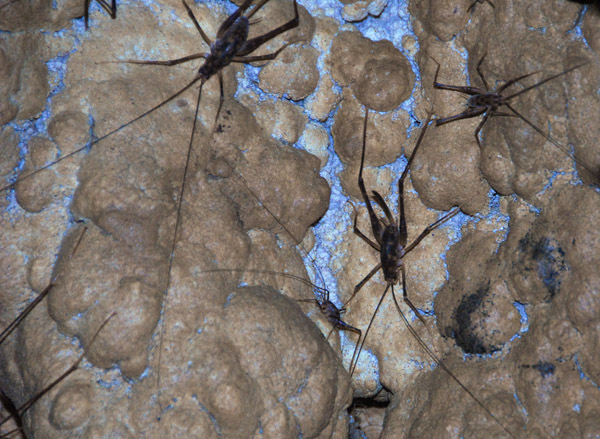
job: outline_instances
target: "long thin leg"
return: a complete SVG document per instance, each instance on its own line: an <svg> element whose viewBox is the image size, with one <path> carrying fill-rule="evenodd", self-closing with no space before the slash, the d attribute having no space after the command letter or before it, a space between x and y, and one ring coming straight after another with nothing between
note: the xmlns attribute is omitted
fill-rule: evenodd
<svg viewBox="0 0 600 439"><path fill-rule="evenodd" d="M489 90L489 87L481 70L481 66L487 54L486 52L481 58L478 63L476 67L476 70L481 80L484 85L486 92L486 94Z"/></svg>
<svg viewBox="0 0 600 439"><path fill-rule="evenodd" d="M417 309L412 303L408 297L407 293L406 282L406 276L405 267L403 263L401 266L402 282L403 298L404 302L408 305L419 320L426 326L425 320L421 316ZM392 295L394 295L394 287L392 284Z"/></svg>
<svg viewBox="0 0 600 439"><path fill-rule="evenodd" d="M479 133L490 116L494 114L496 112L493 110L489 110L478 125L475 131L475 136L477 143L481 150L482 146L479 140Z"/></svg>
<svg viewBox="0 0 600 439"><path fill-rule="evenodd" d="M212 43L210 39L205 33L202 29L195 17L193 13L187 4L184 0L182 0L182 2L188 14L188 15L193 22L196 28L200 34L205 43L210 46Z"/></svg>
<svg viewBox="0 0 600 439"><path fill-rule="evenodd" d="M399 230L399 243L405 248L408 239L406 222L405 217L404 200L403 196L404 192L404 183L417 151L424 137L433 114L429 113L423 128L420 133L412 153L408 160L401 176L398 181L398 213L399 211L397 226Z"/></svg>
<svg viewBox="0 0 600 439"><path fill-rule="evenodd" d="M372 193L374 201L378 204L385 214L389 224L393 224L396 222L387 204L383 198L377 191L373 190Z"/></svg>
<svg viewBox="0 0 600 439"><path fill-rule="evenodd" d="M419 236L409 245L405 248L405 254L409 253L413 249L428 235L434 230L442 224L450 219L460 212L460 208L456 208L451 211L435 222L431 224L423 230Z"/></svg>
<svg viewBox="0 0 600 439"><path fill-rule="evenodd" d="M12 321L10 325L5 328L0 335L0 344L2 344L6 338L10 335L23 319L36 307L38 303L42 301L51 290L55 283L51 283L22 311L16 319Z"/></svg>
<svg viewBox="0 0 600 439"><path fill-rule="evenodd" d="M206 58L211 54L207 53L197 53L195 54L189 55L181 58L169 60L126 60L104 61L99 62L96 64L115 64L124 63L142 65L156 65L171 66L187 62L196 59L202 58Z"/></svg>
<svg viewBox="0 0 600 439"><path fill-rule="evenodd" d="M486 111L488 107L476 107L463 111L462 113L444 118L438 118L434 119L436 126L439 126L451 122L458 120L476 117L482 114Z"/></svg>
<svg viewBox="0 0 600 439"><path fill-rule="evenodd" d="M21 416L45 394L53 388L74 371L75 371L83 359L88 353L90 349L100 332L105 326L116 314L116 312L112 312L109 316L100 326L92 338L90 342L76 362L58 377L28 401L17 409L17 413ZM2 425L12 417L10 416L0 421L0 425Z"/></svg>
<svg viewBox="0 0 600 439"><path fill-rule="evenodd" d="M355 286L353 293L349 300L342 305L345 309L347 306L365 284L378 272L381 267L381 262L380 262L365 276L361 282Z"/></svg>
<svg viewBox="0 0 600 439"><path fill-rule="evenodd" d="M400 307L394 293L392 292L393 300L398 312L407 328L416 341L417 341L422 348L430 357L436 363L469 395L509 436L516 439L514 435L501 423L497 417L493 415L489 409L462 383L446 365L427 345L410 324Z"/></svg>
<svg viewBox="0 0 600 439"><path fill-rule="evenodd" d="M262 8L269 0L263 0L255 6L248 14L246 17L248 20Z"/></svg>
<svg viewBox="0 0 600 439"><path fill-rule="evenodd" d="M287 43L275 52L270 54L254 56L237 56L233 57L231 62L242 63L249 63L259 61L263 61L275 59L285 48L293 43Z"/></svg>
<svg viewBox="0 0 600 439"><path fill-rule="evenodd" d="M18 326L22 320L26 318L29 313L36 307L38 303L42 301L52 289L56 281L58 274L51 280L49 285L30 303L27 306L19 315L19 316L10 323L0 334L0 346L4 341ZM87 230L87 227L84 227L81 232L76 243L71 252L70 257L71 259L73 257L82 240L83 236Z"/></svg>
<svg viewBox="0 0 600 439"><path fill-rule="evenodd" d="M204 80L199 87L197 102L191 136L189 142L183 174L181 187L179 192L175 228L169 258L169 262L167 279L168 279L164 294L163 317L163 323L166 318L168 290L169 290L171 279L171 274L177 242L177 237L181 222L181 211L184 199L186 184L186 179L191 157L193 141L199 110ZM160 366L162 363L162 348L164 336L164 332L165 324L161 325L158 361L159 363L157 375L157 386L159 390L159 406L160 404Z"/></svg>
<svg viewBox="0 0 600 439"><path fill-rule="evenodd" d="M219 102L210 136L216 131L218 119L224 102L224 82L221 70L217 71L217 75L219 82L220 95L219 96ZM206 170L208 166L209 154L209 148L204 148L202 154L202 158L203 168Z"/></svg>
<svg viewBox="0 0 600 439"><path fill-rule="evenodd" d="M251 39L246 41L237 53L238 56L244 56L249 54L255 50L261 45L282 33L294 28L299 25L299 17L296 0L294 0L294 11L295 15L293 19L273 30L264 34Z"/></svg>
<svg viewBox="0 0 600 439"><path fill-rule="evenodd" d="M351 361L350 368L350 375L352 376L358 362L359 357L367 337L373 322L380 307L390 287L389 283L385 289L384 293L383 293L371 318L366 331L356 355L356 362L354 355ZM355 351L356 354L356 348Z"/></svg>
<svg viewBox="0 0 600 439"><path fill-rule="evenodd" d="M441 65L436 59L429 55L431 59L435 62L437 66L436 71L434 78L433 87L438 89L461 92L469 95L473 95L482 94L486 93L486 90L482 90L481 88L469 86L458 86L452 85L442 84L438 82L438 76Z"/></svg>
<svg viewBox="0 0 600 439"><path fill-rule="evenodd" d="M98 0L99 3L104 10L110 15L111 19L116 19L116 0L112 0L110 5L106 0Z"/></svg>
<svg viewBox="0 0 600 439"><path fill-rule="evenodd" d="M378 243L381 244L381 237L383 233L383 228L378 217L377 216L374 211L367 193L362 175L364 166L365 153L366 147L366 136L369 110L368 106L365 110L365 116L363 130L363 143L359 173L358 184L368 211L370 221L373 235Z"/></svg>
<svg viewBox="0 0 600 439"><path fill-rule="evenodd" d="M191 87L202 78L197 77L177 92L150 109L135 118L113 130L92 142L91 145L93 145L141 119L179 96ZM0 190L3 191L12 187L16 184L35 175L40 172L78 153L87 149L89 145L85 145L59 158L53 162L43 166L35 170L24 176L19 176L18 181L7 185L1 188Z"/></svg>
<svg viewBox="0 0 600 439"><path fill-rule="evenodd" d="M572 152L562 145L548 134L545 133L539 128L526 118L509 104L507 102L505 105L518 117L526 123L542 136L543 136L556 147L567 156L572 159L575 163L582 167L597 184L600 182L600 168L595 171L585 164L579 161Z"/></svg>
<svg viewBox="0 0 600 439"><path fill-rule="evenodd" d="M84 0L84 13L85 29L88 30L89 28L89 11L90 1L92 0Z"/></svg>
<svg viewBox="0 0 600 439"><path fill-rule="evenodd" d="M557 74L551 76L537 83L511 95L503 99L504 103L505 102L528 91L556 78L566 74L572 71L589 63L591 61L586 61ZM533 75L538 72L533 72L520 78L516 78L515 81L522 79L527 76Z"/></svg>
<svg viewBox="0 0 600 439"><path fill-rule="evenodd" d="M355 211L354 220L354 233L356 234L362 239L376 251L379 253L381 250L380 251L380 246L378 243L374 242L358 229L357 224L357 215Z"/></svg>

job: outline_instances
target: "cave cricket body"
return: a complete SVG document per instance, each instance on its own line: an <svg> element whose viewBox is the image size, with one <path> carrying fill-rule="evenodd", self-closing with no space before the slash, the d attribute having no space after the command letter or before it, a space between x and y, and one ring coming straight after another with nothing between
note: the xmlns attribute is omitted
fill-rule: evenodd
<svg viewBox="0 0 600 439"><path fill-rule="evenodd" d="M484 115L474 133L478 146L482 147L479 137L479 133L489 118L494 116L517 117L523 121L586 171L597 185L600 180L600 170L595 171L585 164L580 162L573 153L534 124L511 105L510 101L517 97L550 81L563 76L587 64L588 61L578 63L561 72L552 75L520 90L507 95L503 95L504 91L514 84L540 72L534 71L508 80L495 90L491 91L481 70L481 66L487 54L484 54L478 62L476 70L485 88L473 86L463 86L443 84L438 82L438 76L440 68L439 62L432 58L437 66L434 78L433 87L437 89L458 92L468 96L467 103L468 108L460 113L450 116L434 119L436 126L442 125L463 119L471 118ZM498 111L504 105L510 112Z"/></svg>
<svg viewBox="0 0 600 439"><path fill-rule="evenodd" d="M404 301L421 321L426 324L408 297L406 290L406 278L403 257L413 249L433 230L454 216L460 211L457 207L434 223L429 226L412 242L408 244L407 228L404 210L404 200L403 193L404 181L416 152L424 136L431 117L429 116L420 134L414 149L398 182L399 193L398 197L398 216L395 220L383 197L377 191L373 191L374 202L385 212L385 219L380 219L376 214L371 204L371 200L366 190L362 175L366 148L366 136L369 108L365 112L361 160L358 182L363 199L366 205L375 242L369 238L358 228L356 211L354 217L354 233L380 254L380 261L355 287L351 296L343 306L346 307L367 282L382 268L387 287L372 317L362 342L363 346L372 323L380 306L391 286L393 296L395 299L394 286L402 279L402 288ZM350 374L353 374L358 358L362 349L362 344L358 351L357 358L351 362Z"/></svg>
<svg viewBox="0 0 600 439"><path fill-rule="evenodd" d="M362 175L366 146L366 135L369 109L365 108L365 114L363 132L363 141L358 183L362 195L367 208L375 242L358 229L356 210L354 216L354 232L370 246L380 254L380 261L356 286L350 298L344 305L344 309L361 289L381 268L387 285L370 320L359 347L352 359L350 366L350 374L354 373L361 352L370 329L380 307L387 293L391 289L394 304L402 320L411 334L428 356L446 372L481 408L491 418L511 437L516 438L493 413L489 410L473 392L466 387L446 365L427 345L412 326L402 311L394 293L394 286L402 279L403 299L424 325L425 323L408 297L406 286L406 271L403 258L434 230L459 213L460 209L455 208L427 227L409 245L404 206L404 181L431 120L431 112L424 124L412 153L408 160L404 170L398 181L398 215L395 219L382 196L376 191L372 192L374 201L385 214L385 219L380 219L376 214L371 204L371 200L366 190Z"/></svg>

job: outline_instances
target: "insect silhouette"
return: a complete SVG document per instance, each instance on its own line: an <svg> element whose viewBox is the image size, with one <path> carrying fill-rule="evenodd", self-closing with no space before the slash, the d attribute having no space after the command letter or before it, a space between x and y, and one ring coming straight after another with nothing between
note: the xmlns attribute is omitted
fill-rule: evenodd
<svg viewBox="0 0 600 439"><path fill-rule="evenodd" d="M101 7L109 14L112 19L116 19L117 7L116 0L110 0L110 5L107 0L97 0ZM84 15L85 27L87 31L89 28L89 8L92 0L84 0Z"/></svg>
<svg viewBox="0 0 600 439"><path fill-rule="evenodd" d="M404 210L404 197L403 192L404 182L415 154L419 147L424 136L431 117L429 116L420 134L414 149L398 182L399 193L398 198L398 217L395 219L383 198L377 191L373 191L373 198L375 202L385 213L385 219L380 219L376 214L371 203L371 200L366 190L362 174L363 172L366 147L366 135L369 109L367 107L365 114L363 133L363 144L358 182L361 193L367 209L375 242L366 236L357 226L357 213L354 214L354 232L370 246L380 254L380 262L356 285L350 299L343 305L346 307L367 282L382 268L387 286L369 324L362 343L364 343L372 323L381 304L390 287L394 296L394 287L401 279L404 301L425 325L423 318L407 296L405 269L403 257L411 251L428 235L436 228L457 214L460 210L456 208L429 226L412 242L408 244L407 228ZM356 367L354 360L351 369L351 375ZM362 344L357 354L359 355L362 348Z"/></svg>
<svg viewBox="0 0 600 439"><path fill-rule="evenodd" d="M359 346L362 335L362 331L359 329L350 325L342 320L341 315L346 312L346 307L338 308L334 303L330 301L330 293L327 289L319 287L315 287L321 299L298 299L296 301L313 303L318 307L320 311L326 318L332 326L332 328L329 332L326 338L328 340L334 329L343 330L356 333L358 335L357 348Z"/></svg>
<svg viewBox="0 0 600 439"><path fill-rule="evenodd" d="M205 61L192 81L170 97L131 121L123 125L119 129L132 123L159 108L179 95L200 81L195 113L177 204L177 213L169 261L167 291L170 284L171 274L178 233L181 223L181 210L185 193L185 183L189 165L201 98L202 88L205 82L215 75L219 78L220 98L215 118L215 125L221 111L224 99L223 88L223 78L221 70L232 62L241 63L247 63L274 59L287 45L270 54L255 56L248 56L266 42L285 32L298 26L299 18L296 0L293 1L294 13L294 18L282 25L262 35L248 39L250 18L264 6L269 0L264 0L258 4L245 16L244 12L251 6L252 0L247 0L220 25L214 42L205 34L185 0L181 1L203 41L210 46L210 53L197 53L181 58L163 61L145 61L135 60L117 61L121 63L172 66L203 57ZM161 364L162 348L162 342L164 335L164 324L161 329L159 356L159 365ZM160 388L160 365L158 375L158 384Z"/></svg>
<svg viewBox="0 0 600 439"><path fill-rule="evenodd" d="M83 352L74 363L59 376L42 389L36 392L34 396L18 407L14 407L13 413L3 419L0 419L0 427L14 417L15 418L21 419L25 412L29 409L47 393L59 384L78 368L82 360L89 352L95 341L102 330L117 313L113 311L103 322L98 328L94 334L87 347L83 351ZM9 437L23 430L19 427L3 434L0 437L3 438Z"/></svg>
<svg viewBox="0 0 600 439"><path fill-rule="evenodd" d="M539 128L514 108L510 102L515 98L552 80L560 77L588 63L587 61L575 65L559 73L550 76L534 84L506 96L502 93L515 83L540 72L535 71L516 77L507 81L496 90L491 91L481 71L481 67L486 55L484 54L477 64L476 70L485 88L470 86L460 86L443 84L438 82L438 77L440 65L436 60L432 58L437 65L433 86L437 89L459 92L469 96L467 103L468 108L462 112L454 115L435 119L436 126L464 119L471 118L483 115L483 118L475 130L475 138L480 148L479 133L490 117L497 116L508 116L517 117L522 120L580 166L597 182L600 178L599 173L578 160L569 150ZM511 112L504 112L497 110L503 106Z"/></svg>
<svg viewBox="0 0 600 439"><path fill-rule="evenodd" d="M316 298L310 299L295 299L297 302L310 303L315 305L331 325L331 328L325 338L329 339L334 330L341 330L358 334L358 340L356 344L357 349L363 336L361 330L343 321L342 316L346 311L345 307L339 308L330 300L330 292L327 288L318 286L303 277L290 273L269 270L251 269L234 269L224 268L222 269L215 269L205 270L204 273L224 272L225 273L251 273L269 276L283 277L297 281L310 287L314 290ZM315 264L315 268L318 269Z"/></svg>
<svg viewBox="0 0 600 439"><path fill-rule="evenodd" d="M351 376L355 371L359 357L371 327L379 309L390 288L393 300L397 310L408 330L425 352L510 436L515 437L486 406L463 384L445 364L427 345L410 324L401 309L395 295L394 287L401 279L404 301L424 324L426 324L408 297L406 285L406 271L403 258L411 251L427 236L438 227L459 213L459 209L455 208L427 227L409 245L404 206L404 182L431 120L430 113L420 133L412 153L403 172L398 181L398 217L394 218L389 208L381 195L373 190L373 199L385 214L385 219L380 219L376 214L371 204L371 200L366 190L362 175L366 148L366 135L369 109L366 107L363 131L363 143L358 183L367 208L375 241L367 237L357 226L357 213L354 214L354 232L370 246L380 254L380 262L357 284L351 297L343 306L346 307L366 283L382 268L387 285L370 320L359 348L355 351L350 368Z"/></svg>

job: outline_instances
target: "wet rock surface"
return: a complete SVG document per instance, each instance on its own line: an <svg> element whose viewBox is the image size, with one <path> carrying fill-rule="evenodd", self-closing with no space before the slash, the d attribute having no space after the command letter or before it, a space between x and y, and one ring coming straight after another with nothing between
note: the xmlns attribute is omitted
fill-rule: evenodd
<svg viewBox="0 0 600 439"><path fill-rule="evenodd" d="M598 431L598 329L597 321L599 193L590 184L600 163L596 139L598 64L594 37L599 16L588 9L581 24L590 48L573 31L581 7L573 2L475 2L408 2L415 36L373 42L377 24L405 18L395 2L341 1L335 19L315 5L299 6L301 27L269 42L255 54L268 54L292 42L274 61L256 63L260 70L233 64L223 70L224 102L218 121L219 81L215 78L204 84L178 223L178 204L198 94L196 86L153 113L54 166L18 183L2 201L2 284L0 323L5 327L33 296L54 282L50 295L0 348L0 387L18 405L75 362L84 348L89 348L82 366L23 416L25 431L32 437L106 437L109 432L123 437L348 437L351 394L368 402L352 415L359 426L350 433L386 437L511 437L429 357L407 329L388 294L372 326L354 377L346 373L357 336L331 333L328 344L304 311L328 334L330 327L314 305L295 301L314 297L309 285L270 272L286 272L308 279L296 243L312 247L312 226L336 203L328 264L337 277L340 303L347 302L356 286L380 261L377 252L353 233L354 208L339 193L356 205L359 230L373 237L357 183L365 108L370 106L364 176L367 189L380 192L396 216L398 207L397 180L429 113L443 118L465 111L464 99L457 93L432 88L438 61L438 83L483 87L477 64L491 90L511 78L540 70L507 89L511 94L589 58L592 62L509 101L517 111L565 147L562 151L517 117L490 117L480 134L481 149L473 135L482 117L429 127L405 184L405 208L409 243L454 205L465 213L429 235L404 258L407 295L424 312L425 326L402 303L400 285L393 290L403 311L425 343L514 437L587 437ZM120 3L117 21L92 7L90 32L84 34L81 22L59 35L45 32L73 25L67 17L82 15L81 5L9 4L0 10L3 46L0 61L0 134L3 181L28 173L51 160L77 150L137 116L188 84L198 66L156 66L104 63L113 60L175 58L207 49L178 0L160 4ZM343 320L365 331L386 284L377 273L348 305ZM293 17L291 1L274 0L252 19L251 38ZM212 38L233 7L203 3L191 6L205 32ZM18 149L21 123L30 118L46 119L47 130L27 140L28 151ZM334 151L339 156L339 188L332 190L317 174ZM118 311L90 347L91 339L107 315ZM64 74L47 61L66 56ZM290 146L300 144L318 153L318 158ZM411 111L404 103L413 94Z"/></svg>

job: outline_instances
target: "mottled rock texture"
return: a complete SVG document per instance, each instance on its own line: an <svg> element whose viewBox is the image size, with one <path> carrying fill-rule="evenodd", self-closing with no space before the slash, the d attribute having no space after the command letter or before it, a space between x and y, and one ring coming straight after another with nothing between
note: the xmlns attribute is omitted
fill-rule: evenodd
<svg viewBox="0 0 600 439"><path fill-rule="evenodd" d="M389 296L374 322L352 381L345 370L353 348L346 343L343 363L336 331L329 337L335 352L303 311L310 313L327 334L330 329L312 305L295 302L315 297L305 283L264 271L307 275L295 243L313 241L309 229L328 209L330 189L317 173L334 151L340 159L339 188L357 207L359 228L370 238L371 230L357 184L365 105L370 107L365 178L367 189L380 191L396 214L398 167L389 165L410 154L429 110L441 118L466 109L460 94L432 88L437 59L440 64L439 83L467 85L484 86L475 68L485 53L481 71L491 89L516 76L540 71L512 86L515 92L587 58L591 63L513 99L514 108L576 156L576 162L517 117L491 117L480 134L481 150L473 134L482 118L467 119L428 129L404 190L409 243L445 211L457 205L466 215L433 232L405 257L408 296L425 313L426 328L399 302L420 337L514 437L591 437L599 431L598 294L600 196L586 170L600 166L598 145L598 12L589 8L580 26L589 48L573 29L581 9L577 3L555 0L477 2L469 11L472 1L408 1L414 35L391 41L373 41L359 33L406 11L389 1L343 0L334 15L348 21L343 26L318 5L300 7L300 26L263 46L256 54L270 53L293 41L276 59L246 70L236 63L224 69L224 105L215 124L220 91L215 77L204 85L175 241L179 197L198 95L196 86L151 114L2 193L0 323L4 328L37 293L53 282L52 292L0 348L0 388L18 406L69 366L89 347L82 366L22 416L27 437L86 438L117 437L348 438L350 396L391 400L387 409L356 406L354 437L416 438L511 437L433 361L405 327ZM89 33L70 19L83 14L82 2L0 1L0 88L0 169L4 186L18 173L24 175L101 137L170 96L194 78L198 63L170 67L107 63L114 60L175 58L207 50L179 0L158 3L120 2L116 21L93 7ZM353 207L343 201L330 234L339 238L328 261L337 278L341 303L348 300L356 284L378 263L378 253L352 232ZM344 320L364 331L386 286L378 273L348 306ZM259 35L292 18L290 0L272 0L252 19L251 36ZM216 2L190 5L210 38L233 8ZM112 311L118 311L90 347L91 337ZM41 134L25 123L28 119L48 127ZM319 157L291 147L301 143ZM415 101L410 113L404 104L411 94ZM27 152L19 149L19 136L26 138ZM30 139L20 130L36 132Z"/></svg>

